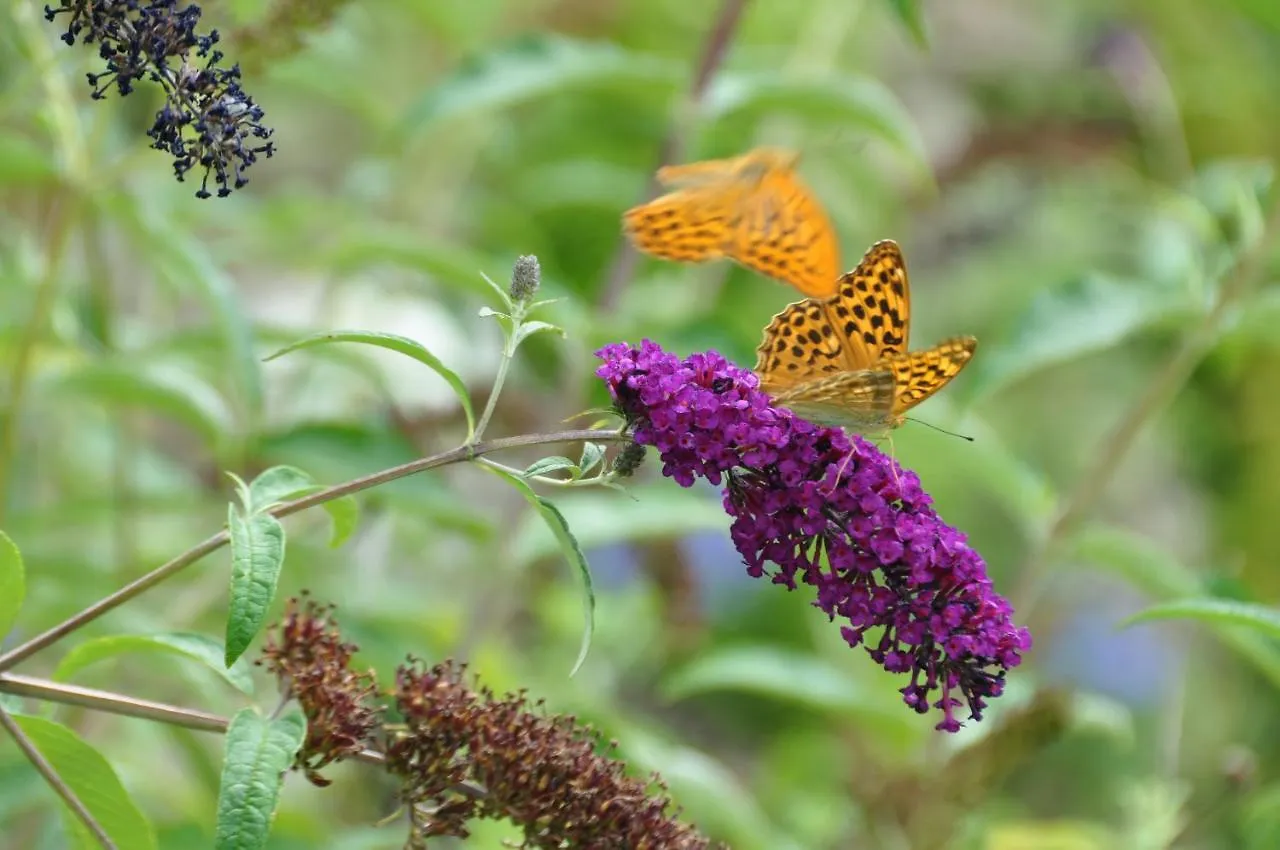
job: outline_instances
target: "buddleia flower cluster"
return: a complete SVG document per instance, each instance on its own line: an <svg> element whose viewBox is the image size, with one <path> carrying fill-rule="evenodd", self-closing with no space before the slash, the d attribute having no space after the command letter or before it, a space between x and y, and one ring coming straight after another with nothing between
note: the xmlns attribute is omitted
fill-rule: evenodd
<svg viewBox="0 0 1280 850"><path fill-rule="evenodd" d="M752 577L765 577L793 591L802 583L814 589L814 605L841 624L841 635L851 647L862 646L884 669L910 677L902 692L905 702L917 712L941 711L937 729L955 733L962 725L956 709L966 705L971 720L980 720L988 700L1002 694L1006 672L1018 664L1031 643L1028 631L1013 624L1011 605L994 591L981 556L967 545L965 535L940 520L917 477L860 437L850 438L840 429L817 426L771 403L754 374L709 351L681 359L646 339L639 348L617 342L596 353L605 362L598 369L637 444L656 448L666 475L687 488L700 478L724 487L723 506L732 518L731 536Z"/></svg>
<svg viewBox="0 0 1280 850"><path fill-rule="evenodd" d="M610 756L594 731L571 716L550 714L522 692L501 696L470 682L465 666L447 660L431 666L411 658L396 670L394 690L388 696L378 692L372 672L358 672L351 667L357 647L343 639L332 608L296 598L288 601L282 622L270 628L260 663L276 676L283 692L297 701L307 720L307 737L294 762L315 785L328 785L318 769L338 761L372 754L400 784L399 796L408 809L409 835L406 848L425 848L434 837L466 838L473 819L503 819L522 829L525 848L649 848L653 850L706 850L712 844L691 826L680 821L660 779L631 777L624 762Z"/></svg>
<svg viewBox="0 0 1280 850"><path fill-rule="evenodd" d="M202 12L199 6L171 0L78 0L44 8L48 21L64 20L68 26L61 37L66 44L95 44L107 70L87 75L94 99L103 99L114 88L122 97L131 93L139 79L159 84L165 90L165 101L148 132L153 147L173 156L175 175L180 182L192 171L203 172L197 197L209 198L211 180L220 198L247 184L244 173L260 156L271 157L274 151L270 130L261 123L265 113L240 86L240 67L218 68L225 55L214 47L220 39L217 30L201 35L197 31Z"/></svg>

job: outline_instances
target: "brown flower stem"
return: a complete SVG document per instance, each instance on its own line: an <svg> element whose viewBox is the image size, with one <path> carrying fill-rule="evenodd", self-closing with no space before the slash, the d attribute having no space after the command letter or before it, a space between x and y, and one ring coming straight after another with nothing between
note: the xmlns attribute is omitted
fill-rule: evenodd
<svg viewBox="0 0 1280 850"><path fill-rule="evenodd" d="M469 446L463 446L323 489L304 497L277 506L268 512L279 518L401 478L438 467L467 460L492 452L545 444L586 441L608 441L627 442L632 439L616 430L586 429L545 434L524 435L487 441ZM150 572L22 644L0 655L0 672L4 672L28 657L174 575L229 542L228 532L224 529Z"/></svg>
<svg viewBox="0 0 1280 850"><path fill-rule="evenodd" d="M228 718L214 714L133 697L111 692L17 674L0 674L0 692L65 705L73 705L105 713L153 721L203 732L225 733L229 723ZM386 763L386 755L379 750L365 749L351 757L363 763L381 765ZM472 783L460 783L451 789L460 794L477 799L484 797L487 793L483 788Z"/></svg>
<svg viewBox="0 0 1280 850"><path fill-rule="evenodd" d="M225 732L229 721L217 715L76 685L10 673L0 674L0 692L61 704L77 706L113 714L157 721L198 731Z"/></svg>
<svg viewBox="0 0 1280 850"><path fill-rule="evenodd" d="M49 785L80 820L101 846L107 850L116 850L117 846L76 795L39 751L16 722L10 713L0 706L0 725L13 739L19 748Z"/></svg>
<svg viewBox="0 0 1280 850"><path fill-rule="evenodd" d="M704 43L692 83L686 96L685 109L692 112L699 106L714 75L723 62L747 4L747 0L724 0ZM623 238L614 255L598 305L598 312L607 313L615 309L634 273L638 255ZM687 139L686 129L679 121L670 127L659 148L657 166L665 165L683 157ZM642 200L653 196L659 188L655 177L651 176L646 186Z"/></svg>
<svg viewBox="0 0 1280 850"><path fill-rule="evenodd" d="M1186 336L1180 346L1103 440L1094 455L1096 459L1064 501L1057 516L1041 538L1020 575L1019 583L1012 596L1021 615L1027 617L1042 593L1054 549L1074 530L1103 494L1122 462L1149 422L1165 409L1185 384L1196 367L1213 348L1226 315L1244 293L1251 289L1261 275L1264 264L1280 238L1280 198L1280 193L1267 218L1261 238L1243 254L1221 282L1214 305Z"/></svg>

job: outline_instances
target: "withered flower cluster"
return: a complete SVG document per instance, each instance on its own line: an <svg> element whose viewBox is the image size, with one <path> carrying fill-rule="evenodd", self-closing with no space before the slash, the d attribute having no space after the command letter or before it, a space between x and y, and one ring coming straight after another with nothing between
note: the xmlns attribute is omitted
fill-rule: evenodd
<svg viewBox="0 0 1280 850"><path fill-rule="evenodd" d="M368 749L383 751L386 769L401 782L400 796L410 810L410 832L406 847L422 849L433 836L467 837L472 819L506 819L523 830L525 848L577 847L625 850L698 850L712 845L692 827L681 822L658 776L643 780L628 776L625 763L609 755L615 744L603 746L597 734L571 716L548 714L541 702L531 702L523 692L501 696L467 683L466 667L449 661L430 666L411 658L397 669L391 707L399 722L387 724L370 675L349 669L355 646L342 640L330 607L290 599L283 621L273 628L261 661L302 706L308 721L308 736L295 765L319 785L329 784L315 772L323 766Z"/></svg>

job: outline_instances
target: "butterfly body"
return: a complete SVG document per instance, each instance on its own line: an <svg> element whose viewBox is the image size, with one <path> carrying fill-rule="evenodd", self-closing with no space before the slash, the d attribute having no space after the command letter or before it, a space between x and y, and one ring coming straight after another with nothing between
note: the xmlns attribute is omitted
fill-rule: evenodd
<svg viewBox="0 0 1280 850"><path fill-rule="evenodd" d="M910 308L909 285L901 250L893 240L882 240L871 247L857 267L839 278L836 295L827 300L809 299L791 304L772 319L757 350L756 369L762 388L779 404L816 423L841 427L863 434L884 433L903 424L905 413L947 384L972 359L977 340L970 336L951 338L925 350L908 351Z"/></svg>
<svg viewBox="0 0 1280 850"><path fill-rule="evenodd" d="M796 173L797 154L778 148L758 148L739 157L663 167L656 172L659 183L673 191L623 213L624 233L638 249L654 256L684 262L702 262L725 258L789 284L807 296L824 298L833 296L839 272L839 244L826 211Z"/></svg>

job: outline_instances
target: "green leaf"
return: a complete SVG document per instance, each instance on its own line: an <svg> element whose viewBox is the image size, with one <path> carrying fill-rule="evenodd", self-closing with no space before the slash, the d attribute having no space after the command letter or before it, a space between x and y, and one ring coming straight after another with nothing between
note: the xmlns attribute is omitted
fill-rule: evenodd
<svg viewBox="0 0 1280 850"><path fill-rule="evenodd" d="M329 544L330 548L338 548L353 534L359 523L360 511L359 504L353 496L349 495L339 498L324 502L323 507L330 516L332 524L332 532Z"/></svg>
<svg viewBox="0 0 1280 850"><path fill-rule="evenodd" d="M300 712L292 712L270 721L249 707L238 712L232 720L226 734L224 763L219 792L214 850L258 850L266 845L285 773L293 763L306 735L306 722Z"/></svg>
<svg viewBox="0 0 1280 850"><path fill-rule="evenodd" d="M249 501L245 508L253 514L266 510L275 505L288 500L297 494L315 487L315 483L310 475L296 467L285 465L278 465L261 472L248 487Z"/></svg>
<svg viewBox="0 0 1280 850"><path fill-rule="evenodd" d="M907 29L919 46L925 47L929 46L922 12L918 0L886 0L892 12Z"/></svg>
<svg viewBox="0 0 1280 850"><path fill-rule="evenodd" d="M967 403L1045 368L1113 347L1141 331L1164 321L1177 312L1185 312L1191 309L1187 301L1171 294L1167 288L1101 274L1092 274L1067 285L1037 294L1023 315L1013 323L1014 329L1003 345L975 359L962 392Z"/></svg>
<svg viewBox="0 0 1280 850"><path fill-rule="evenodd" d="M255 513L266 511L281 503L303 497L326 488L313 482L311 476L296 467L280 465L262 472L248 488L248 510ZM329 544L331 548L337 548L348 539L358 525L359 506L353 496L348 495L324 502L322 506L332 519L333 531Z"/></svg>
<svg viewBox="0 0 1280 850"><path fill-rule="evenodd" d="M527 321L520 325L516 335L515 344L519 344L529 337L542 332L551 332L559 334L562 338L566 336L565 331L560 327L550 323L539 321Z"/></svg>
<svg viewBox="0 0 1280 850"><path fill-rule="evenodd" d="M398 335L361 331L338 331L314 335L294 343L268 356L265 360L270 361L293 351L313 346L341 342L359 343L376 346L401 353L422 363L442 377L454 391L459 400L468 423L468 432L473 432L475 421L470 398L465 384L459 376L423 346L415 341Z"/></svg>
<svg viewBox="0 0 1280 850"><path fill-rule="evenodd" d="M25 599L25 572L21 553L8 535L0 530L0 638L9 634Z"/></svg>
<svg viewBox="0 0 1280 850"><path fill-rule="evenodd" d="M132 800L108 761L96 750L65 726L46 719L15 714L15 721L57 773L120 850L148 850L157 846L156 837L152 826ZM100 846L72 813L68 812L66 816L79 846L89 848Z"/></svg>
<svg viewBox="0 0 1280 850"><path fill-rule="evenodd" d="M782 651L766 646L739 646L706 654L669 676L662 684L663 696L673 701L716 692L749 693L774 699L784 703L817 709L838 715L858 714L875 719L876 724L887 723L902 730L910 729L912 722L908 712L903 713L900 699L884 696L896 692L862 687L850 678L848 671L811 656Z"/></svg>
<svg viewBox="0 0 1280 850"><path fill-rule="evenodd" d="M553 472L565 469L571 470L571 476L576 479L581 473L579 466L569 459L562 456L551 456L538 460L531 464L522 472L522 476L527 479L536 476L545 476Z"/></svg>
<svg viewBox="0 0 1280 850"><path fill-rule="evenodd" d="M445 122L501 110L544 97L562 98L571 92L587 89L610 90L628 86L642 92L676 92L686 73L681 64L627 51L613 44L585 42L552 36L531 36L508 42L462 66L456 73L431 86L419 100L409 108L399 130L403 135L416 135Z"/></svg>
<svg viewBox="0 0 1280 850"><path fill-rule="evenodd" d="M1200 597L1167 602L1150 607L1124 621L1125 626L1148 621L1171 619L1190 619L1211 623L1242 626L1262 633L1272 638L1280 638L1280 610L1271 607L1218 598Z"/></svg>
<svg viewBox="0 0 1280 850"><path fill-rule="evenodd" d="M225 650L221 643L204 635L189 633L162 633L145 635L117 635L94 638L73 647L59 663L53 674L54 680L67 681L85 667L102 660L128 653L167 653L191 659L204 665L226 680L231 686L246 694L253 695L253 681L247 664L241 658L229 667L224 664Z"/></svg>
<svg viewBox="0 0 1280 850"><path fill-rule="evenodd" d="M848 74L825 75L818 79L802 80L784 78L773 72L725 72L716 76L701 106L704 115L709 121L722 122L757 115L791 115L808 120L820 115L823 122L846 128L857 128L870 132L911 156L918 165L928 162L928 155L922 138L909 112L889 89L874 78Z"/></svg>
<svg viewBox="0 0 1280 850"><path fill-rule="evenodd" d="M508 313L514 310L516 306L508 288L504 287L496 282L485 273L481 272L480 276L487 286L498 296L501 303L507 312L498 312L486 307L481 309L480 314L483 317L487 315L496 315L509 318Z"/></svg>
<svg viewBox="0 0 1280 850"><path fill-rule="evenodd" d="M228 523L232 556L232 570L226 638L225 664L229 667L243 654L263 624L274 597L285 554L285 532L279 521L269 514L255 514L244 518L233 505L229 507Z"/></svg>
<svg viewBox="0 0 1280 850"><path fill-rule="evenodd" d="M485 464L485 468L512 484L537 512L554 535L564 556L579 574L583 585L584 624L579 653L569 675L574 676L584 662L594 633L594 616L595 600L593 583L588 563L582 549L560 511L550 502L537 495L522 478L490 465Z"/></svg>
<svg viewBox="0 0 1280 850"><path fill-rule="evenodd" d="M1140 589L1158 599L1166 600L1197 595L1203 591L1197 576L1170 553L1162 549L1149 539L1123 528L1090 522L1069 537L1068 547L1073 557L1121 576Z"/></svg>
<svg viewBox="0 0 1280 850"><path fill-rule="evenodd" d="M698 532L711 530L726 534L730 523L718 498L703 491L672 488L667 481L627 488L635 502L626 506L625 522L619 522L619 505L597 493L579 492L558 497L557 504L568 519L581 546L585 549L622 542L669 540ZM539 522L523 521L515 536L512 550L522 566L546 557L556 552L558 543Z"/></svg>
<svg viewBox="0 0 1280 850"><path fill-rule="evenodd" d="M588 474L600 464L604 457L606 452L605 448L600 444L585 441L580 459L577 465L580 470L579 476Z"/></svg>
<svg viewBox="0 0 1280 850"><path fill-rule="evenodd" d="M59 376L50 379L49 390L92 400L110 407L141 407L160 413L184 424L200 435L208 446L218 447L231 429L231 417L222 400L213 389L189 373L150 368L142 364L99 362L81 363Z"/></svg>
<svg viewBox="0 0 1280 850"><path fill-rule="evenodd" d="M1204 596L1204 588L1198 577L1172 555L1160 549L1148 540L1126 530L1099 524L1091 524L1082 528L1067 541L1075 556L1089 563L1115 571L1161 602L1176 603ZM1214 634L1258 669L1275 687L1280 688L1280 650L1274 642L1253 630L1221 622L1214 622Z"/></svg>

